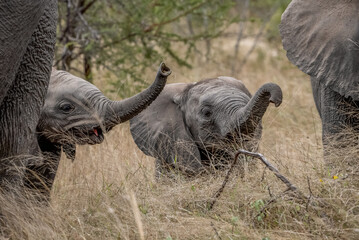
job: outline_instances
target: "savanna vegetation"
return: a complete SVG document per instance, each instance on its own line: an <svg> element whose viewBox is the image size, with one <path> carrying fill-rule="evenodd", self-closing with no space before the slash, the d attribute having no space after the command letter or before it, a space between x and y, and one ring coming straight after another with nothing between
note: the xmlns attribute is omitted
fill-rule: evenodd
<svg viewBox="0 0 359 240"><path fill-rule="evenodd" d="M226 170L189 180L181 177L156 181L154 174L154 159L144 155L133 142L128 123L117 126L115 130L106 135L105 142L99 145L78 147L76 159L73 163L63 155L52 192L50 205L46 207L39 205L25 192L0 196L3 222L2 234L10 239L256 239L356 239L359 235L359 204L357 168L351 161L358 154L355 146L346 148L342 154L331 156L338 164L336 168L329 169L324 163L321 136L321 122L313 100L309 78L289 62L281 45L278 27L281 15L289 1L275 0L216 0L212 1L194 0L168 1L159 0L127 1L66 0L59 3L59 18L57 52L55 65L91 81L110 97L120 99L133 94L152 82L159 63L163 60L173 71L168 82L193 82L216 76L232 76L242 80L252 93L267 81L277 83L283 90L283 104L278 108L270 107L263 118L263 134L259 151L285 176L300 190L302 194L290 190L269 170L257 159L248 158L256 166L245 168L244 173L232 172L227 184L211 210L207 207L226 178Z"/></svg>

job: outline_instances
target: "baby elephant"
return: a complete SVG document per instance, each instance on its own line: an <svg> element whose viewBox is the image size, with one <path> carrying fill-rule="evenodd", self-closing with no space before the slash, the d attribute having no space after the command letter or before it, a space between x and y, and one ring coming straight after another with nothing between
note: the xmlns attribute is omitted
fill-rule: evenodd
<svg viewBox="0 0 359 240"><path fill-rule="evenodd" d="M230 77L220 77L212 79L204 80L197 83L186 83L168 84L154 102L145 110L130 120L131 132L136 144L145 154L156 158L156 177L164 173L168 173L175 169L191 176L198 174L210 166L217 168L228 165L228 161L233 161L233 153L238 147L253 151L257 149L259 140L261 136L261 120L270 102L274 103L277 108L282 102L282 90L277 84L271 83L264 84L252 97L250 93L241 81Z"/></svg>
<svg viewBox="0 0 359 240"><path fill-rule="evenodd" d="M46 187L45 191L50 190L54 180L61 155L61 151L64 151L68 158L75 160L76 144L100 144L104 139L104 134L109 131L115 126L130 119L147 107L159 94L165 86L167 78L171 73L171 70L162 62L157 73L156 79L150 87L134 96L121 101L112 101L104 96L98 88L85 80L74 76L67 72L53 69L50 80L50 84L37 128L38 142L44 158L44 163L40 165L32 166L28 172L30 173L28 185L40 189Z"/></svg>

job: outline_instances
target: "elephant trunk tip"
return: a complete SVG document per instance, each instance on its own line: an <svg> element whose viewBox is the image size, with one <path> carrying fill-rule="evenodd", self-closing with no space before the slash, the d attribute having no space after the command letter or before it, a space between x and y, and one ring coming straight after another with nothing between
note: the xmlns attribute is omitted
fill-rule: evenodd
<svg viewBox="0 0 359 240"><path fill-rule="evenodd" d="M105 118L106 118L106 129L110 129L117 124L129 120L138 114L154 101L161 92L166 84L167 78L172 72L170 68L166 66L166 64L162 62L157 72L156 77L154 83L144 91L124 100L120 101L110 101L109 110Z"/></svg>
<svg viewBox="0 0 359 240"><path fill-rule="evenodd" d="M279 107L280 106L282 102L283 94L281 89L278 84L272 83L267 83L262 86L266 88L271 90L269 91L271 95L269 101L272 103L274 103L275 107Z"/></svg>
<svg viewBox="0 0 359 240"><path fill-rule="evenodd" d="M274 103L275 107L279 107L281 105L282 101L283 100L279 99L281 100L273 98L271 96L270 101L272 103Z"/></svg>
<svg viewBox="0 0 359 240"><path fill-rule="evenodd" d="M166 65L166 64L162 62L160 65L160 73L161 75L166 77L170 75L172 73L171 69L167 66Z"/></svg>

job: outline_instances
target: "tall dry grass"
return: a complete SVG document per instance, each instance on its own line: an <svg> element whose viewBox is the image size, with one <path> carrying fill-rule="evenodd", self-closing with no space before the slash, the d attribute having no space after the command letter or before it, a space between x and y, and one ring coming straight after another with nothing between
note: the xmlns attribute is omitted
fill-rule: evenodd
<svg viewBox="0 0 359 240"><path fill-rule="evenodd" d="M208 211L208 202L220 187L225 177L225 171L191 180L184 179L156 181L154 177L154 159L144 155L135 145L130 134L128 123L120 125L108 134L103 144L94 146L78 146L76 160L72 163L70 159L62 158L52 193L50 207L39 206L18 196L0 196L3 224L2 233L4 239L199 239L357 239L359 232L359 207L358 180L342 171L328 170L323 163L321 139L321 123L313 101L309 78L288 62L283 51L276 49L262 42L238 76L232 76L242 80L253 94L263 83L272 82L280 85L284 94L282 105L278 108L270 106L263 120L263 134L259 151L300 189L310 200L299 199L287 192L284 184L258 162L255 169L245 171L244 177L233 174L225 189L212 210ZM206 62L204 57L198 56L193 59L193 70L180 70L172 61L164 60L173 70L169 82L192 82L211 77L230 75L235 38L221 38L212 43L213 62ZM347 149L345 153L337 158L355 156L357 152ZM150 73L145 77L150 80L154 75ZM245 50L247 46L240 46Z"/></svg>

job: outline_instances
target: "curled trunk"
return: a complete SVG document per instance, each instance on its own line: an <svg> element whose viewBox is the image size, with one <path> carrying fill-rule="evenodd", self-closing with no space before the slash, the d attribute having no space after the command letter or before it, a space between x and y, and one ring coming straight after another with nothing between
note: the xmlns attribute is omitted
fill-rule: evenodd
<svg viewBox="0 0 359 240"><path fill-rule="evenodd" d="M104 127L108 130L118 124L129 120L135 116L143 110L153 102L161 92L165 85L167 80L167 77L171 74L171 70L163 63L161 63L154 82L151 86L142 92L136 95L124 100L120 101L111 101L106 112Z"/></svg>
<svg viewBox="0 0 359 240"><path fill-rule="evenodd" d="M277 84L271 83L267 83L262 86L254 95L243 109L239 112L240 126L241 133L248 134L252 134L260 122L270 102L274 103L277 108L282 102L282 93L281 89Z"/></svg>

